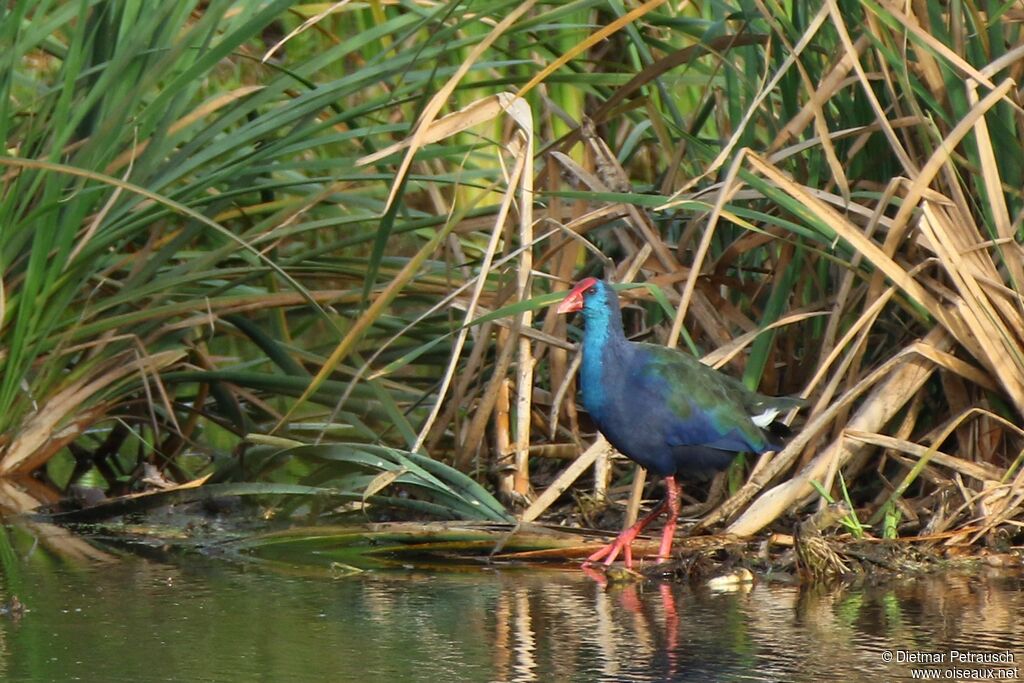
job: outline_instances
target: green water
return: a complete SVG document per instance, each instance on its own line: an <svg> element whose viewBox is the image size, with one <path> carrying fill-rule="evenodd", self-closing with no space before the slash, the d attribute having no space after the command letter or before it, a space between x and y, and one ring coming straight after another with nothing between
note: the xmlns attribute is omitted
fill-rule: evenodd
<svg viewBox="0 0 1024 683"><path fill-rule="evenodd" d="M1014 657L1015 663L955 664L958 669L1001 670L1024 666L1024 580L1017 575L933 577L858 589L803 591L794 586L760 583L745 591L717 592L676 584L652 584L604 590L578 571L474 567L459 571L386 570L335 578L313 577L193 555L169 562L109 554L76 560L56 559L37 547L23 550L4 578L0 599L7 602L15 592L28 611L0 617L0 679L7 681L636 681L911 681L914 669L935 671L945 681L950 650L991 657ZM902 653L944 654L945 665L910 664Z"/></svg>

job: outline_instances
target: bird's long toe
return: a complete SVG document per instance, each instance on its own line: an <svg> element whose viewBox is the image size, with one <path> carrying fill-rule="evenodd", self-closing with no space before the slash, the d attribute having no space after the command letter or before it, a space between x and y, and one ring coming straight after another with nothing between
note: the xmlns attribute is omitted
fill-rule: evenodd
<svg viewBox="0 0 1024 683"><path fill-rule="evenodd" d="M622 540L624 534L620 534L615 540L607 544L588 557L583 563L585 567L602 561L607 567L614 563L624 546ZM631 564L631 552L627 552L628 568Z"/></svg>
<svg viewBox="0 0 1024 683"><path fill-rule="evenodd" d="M624 564L627 569L632 569L633 560L631 547L637 536L650 519L641 520L643 524L639 523L620 533L613 541L599 549L584 561L585 566L602 561L605 566L611 566L622 552L624 556Z"/></svg>
<svg viewBox="0 0 1024 683"><path fill-rule="evenodd" d="M619 534L612 542L601 548L585 560L583 565L587 566L602 560L606 567L611 566L615 561L620 553L624 553L624 564L627 569L632 569L633 563L632 551L631 547L637 536L655 519L664 512L669 503L668 497L650 511L647 515ZM659 562L664 561L659 557Z"/></svg>

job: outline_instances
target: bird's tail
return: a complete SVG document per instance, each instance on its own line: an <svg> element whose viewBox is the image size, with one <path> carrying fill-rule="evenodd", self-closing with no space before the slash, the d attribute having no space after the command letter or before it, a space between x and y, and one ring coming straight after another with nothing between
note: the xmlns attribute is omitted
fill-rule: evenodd
<svg viewBox="0 0 1024 683"><path fill-rule="evenodd" d="M781 450L793 435L792 429L786 424L773 420L763 429L770 437L775 450ZM764 404L778 410L780 414L808 405L808 401L799 397L786 396L782 397L764 397Z"/></svg>
<svg viewBox="0 0 1024 683"><path fill-rule="evenodd" d="M777 409L781 412L786 412L798 408L806 407L808 404L808 400L795 396L784 396L780 397L763 397L763 402L767 405Z"/></svg>
<svg viewBox="0 0 1024 683"><path fill-rule="evenodd" d="M780 450L793 435L792 429L786 424L779 422L774 422L767 426L766 430L770 436L775 450Z"/></svg>

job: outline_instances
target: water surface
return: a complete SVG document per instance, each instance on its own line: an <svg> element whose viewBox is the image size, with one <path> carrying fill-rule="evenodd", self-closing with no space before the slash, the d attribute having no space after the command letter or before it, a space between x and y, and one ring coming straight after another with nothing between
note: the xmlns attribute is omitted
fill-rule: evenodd
<svg viewBox="0 0 1024 683"><path fill-rule="evenodd" d="M914 670L930 670L942 680L958 680L945 672L951 668L1008 671L1024 664L1024 582L1018 575L982 576L945 575L856 589L802 590L796 586L760 583L744 591L718 592L677 584L646 584L604 589L576 570L476 567L445 571L409 569L372 571L334 578L290 573L196 556L170 562L109 555L73 562L21 557L21 573L4 577L3 601L16 593L28 612L0 617L0 679L10 681L432 681L913 681ZM950 663L951 649L984 658L1012 658L1014 662ZM937 664L912 664L905 660L922 654L946 660Z"/></svg>

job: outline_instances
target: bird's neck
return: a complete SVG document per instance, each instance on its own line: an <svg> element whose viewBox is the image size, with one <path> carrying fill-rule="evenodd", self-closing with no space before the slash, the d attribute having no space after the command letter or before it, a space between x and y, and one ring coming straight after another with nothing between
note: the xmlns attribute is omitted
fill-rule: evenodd
<svg viewBox="0 0 1024 683"><path fill-rule="evenodd" d="M621 368L629 346L623 332L621 314L617 302L613 299L606 305L585 308L584 313L586 330L583 339L583 357L580 371L584 406L591 412L598 411L606 402L607 372Z"/></svg>

